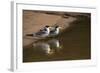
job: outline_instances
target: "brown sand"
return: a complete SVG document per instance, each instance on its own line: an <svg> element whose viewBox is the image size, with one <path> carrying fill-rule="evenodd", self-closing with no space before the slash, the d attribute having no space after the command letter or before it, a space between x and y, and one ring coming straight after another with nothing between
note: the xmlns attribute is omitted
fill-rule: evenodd
<svg viewBox="0 0 100 73"><path fill-rule="evenodd" d="M49 14L44 12L40 12L30 11L24 10L23 13L23 46L26 46L32 43L34 40L35 39L26 37L26 34L31 34L35 32L36 32L42 28L46 25L53 26L55 24L56 24L62 27L63 29L62 30L69 27L71 22L75 21L76 20L75 13L73 18L72 14L74 13L71 13L71 16L64 16L64 13L58 14Z"/></svg>

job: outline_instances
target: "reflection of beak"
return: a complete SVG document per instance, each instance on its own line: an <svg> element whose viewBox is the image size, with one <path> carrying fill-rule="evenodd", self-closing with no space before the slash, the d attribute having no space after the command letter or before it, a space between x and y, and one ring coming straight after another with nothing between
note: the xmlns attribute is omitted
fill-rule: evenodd
<svg viewBox="0 0 100 73"><path fill-rule="evenodd" d="M59 46L59 48L62 48L62 46Z"/></svg>

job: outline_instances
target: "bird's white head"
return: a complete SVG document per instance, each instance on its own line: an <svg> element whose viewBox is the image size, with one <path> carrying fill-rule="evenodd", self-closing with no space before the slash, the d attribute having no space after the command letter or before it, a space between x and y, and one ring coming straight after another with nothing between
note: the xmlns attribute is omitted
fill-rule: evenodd
<svg viewBox="0 0 100 73"><path fill-rule="evenodd" d="M60 26L55 26L56 33L59 34L59 32L61 28Z"/></svg>
<svg viewBox="0 0 100 73"><path fill-rule="evenodd" d="M45 28L48 34L50 33L50 26L45 26Z"/></svg>

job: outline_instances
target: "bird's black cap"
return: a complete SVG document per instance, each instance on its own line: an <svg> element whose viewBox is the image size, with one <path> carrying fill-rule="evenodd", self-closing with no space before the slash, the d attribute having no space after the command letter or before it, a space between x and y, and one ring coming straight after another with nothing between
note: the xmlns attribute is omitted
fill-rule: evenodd
<svg viewBox="0 0 100 73"><path fill-rule="evenodd" d="M47 28L51 26L46 25L45 27L47 27Z"/></svg>
<svg viewBox="0 0 100 73"><path fill-rule="evenodd" d="M54 27L56 28L60 27L58 26L58 25Z"/></svg>

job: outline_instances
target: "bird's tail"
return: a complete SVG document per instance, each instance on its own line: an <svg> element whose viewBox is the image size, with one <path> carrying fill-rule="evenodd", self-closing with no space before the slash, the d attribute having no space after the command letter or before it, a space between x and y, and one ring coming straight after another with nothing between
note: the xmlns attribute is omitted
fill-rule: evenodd
<svg viewBox="0 0 100 73"><path fill-rule="evenodd" d="M26 36L33 36L33 34L26 34Z"/></svg>
<svg viewBox="0 0 100 73"><path fill-rule="evenodd" d="M33 34L26 34L26 36L30 36L34 37L35 36L34 32Z"/></svg>

